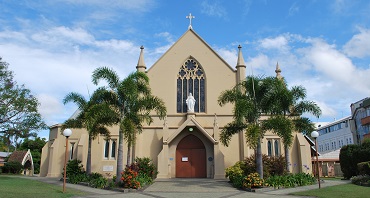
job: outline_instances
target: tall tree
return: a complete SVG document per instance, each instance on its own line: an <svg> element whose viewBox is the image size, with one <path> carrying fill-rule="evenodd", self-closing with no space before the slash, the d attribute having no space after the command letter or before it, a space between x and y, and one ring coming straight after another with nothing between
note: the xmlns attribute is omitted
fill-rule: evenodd
<svg viewBox="0 0 370 198"><path fill-rule="evenodd" d="M91 175L91 149L92 141L99 135L103 135L109 138L110 136L110 132L106 126L110 126L117 123L117 113L114 109L110 108L110 104L106 103L107 97L111 97L111 93L102 88L98 88L91 96L89 100L87 100L80 94L73 92L67 94L63 101L65 104L69 102L75 103L78 107L79 112L76 118L71 118L67 120L63 123L62 130L66 128L85 128L88 132L88 152L86 166L86 173Z"/></svg>
<svg viewBox="0 0 370 198"><path fill-rule="evenodd" d="M281 79L275 78L272 83L273 85L271 91L267 93L266 98L269 100L266 102L274 104L269 110L270 115L271 114L270 118L264 122L264 130L271 130L275 133L282 138L283 143L284 147L285 158L287 166L286 168L289 173L290 158L289 149L293 142L293 134L295 131L302 132L310 132L314 130L314 126L312 122L307 118L302 116L302 114L308 113L318 117L321 115L321 111L317 104L312 101L306 101L306 89L301 86L294 86L289 89L286 82L282 77Z"/></svg>
<svg viewBox="0 0 370 198"><path fill-rule="evenodd" d="M233 110L233 121L227 124L223 130L221 131L220 138L221 143L228 147L232 135L242 132L245 132L246 142L249 146L255 149L256 153L257 172L259 173L261 178L263 178L263 169L261 145L261 141L266 131L262 127L261 122L263 122L262 117L264 113L269 111L269 108L272 108L273 104L265 97L272 87L271 83L272 81L272 77L263 78L263 77L248 76L245 81L243 81L230 90L223 91L219 97L218 102L220 106L230 103L234 105Z"/></svg>
<svg viewBox="0 0 370 198"><path fill-rule="evenodd" d="M123 170L123 141L127 141L127 165L130 165L130 158L131 148L135 143L137 134L142 131L142 123L146 121L149 125L152 121L151 111L155 111L161 120L166 114L166 109L163 101L155 96L151 95L151 90L149 84L149 79L145 73L141 72L136 72L131 74L124 79L120 81L118 74L112 69L106 67L102 67L95 70L92 77L94 84L98 84L99 80L103 79L108 82L108 86L115 95L115 99L111 101L112 106L119 112L118 121L119 119L119 141L117 161L117 181L119 181L121 177L121 173Z"/></svg>
<svg viewBox="0 0 370 198"><path fill-rule="evenodd" d="M16 146L20 138L34 137L38 136L37 135L36 131L44 129L47 129L47 126L42 119L41 115L38 111L39 104L37 98L32 95L30 90L23 85L19 85L14 81L13 76L13 72L8 69L8 63L2 61L0 56L0 134L8 143L8 149L12 143Z"/></svg>

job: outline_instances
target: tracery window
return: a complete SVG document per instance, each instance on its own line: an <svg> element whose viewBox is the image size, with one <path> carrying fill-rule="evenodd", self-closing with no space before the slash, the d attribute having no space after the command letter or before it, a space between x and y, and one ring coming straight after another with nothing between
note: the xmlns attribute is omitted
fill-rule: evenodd
<svg viewBox="0 0 370 198"><path fill-rule="evenodd" d="M194 112L205 112L205 75L203 69L199 63L191 57L189 57L180 68L179 72L177 76L177 113L183 113L187 112L186 99L191 92L196 101L194 108Z"/></svg>

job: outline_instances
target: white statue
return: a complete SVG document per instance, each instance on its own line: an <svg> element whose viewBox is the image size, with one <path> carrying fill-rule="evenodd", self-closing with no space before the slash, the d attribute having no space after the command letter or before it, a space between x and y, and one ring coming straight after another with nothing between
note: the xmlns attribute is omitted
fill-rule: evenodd
<svg viewBox="0 0 370 198"><path fill-rule="evenodd" d="M195 104L196 101L192 95L192 93L189 93L189 95L187 99L186 98L186 103L188 108L188 112L194 112L194 108Z"/></svg>

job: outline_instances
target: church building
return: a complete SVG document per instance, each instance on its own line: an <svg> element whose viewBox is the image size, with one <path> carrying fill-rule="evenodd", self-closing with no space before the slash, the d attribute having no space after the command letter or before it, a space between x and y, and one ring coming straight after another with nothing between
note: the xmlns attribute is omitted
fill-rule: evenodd
<svg viewBox="0 0 370 198"><path fill-rule="evenodd" d="M225 178L225 169L239 161L254 154L254 150L247 146L244 134L240 133L233 136L228 148L220 143L220 132L226 124L233 120L232 105L219 106L217 100L222 91L230 89L246 78L247 67L244 61L241 45L238 49L238 57L236 66L231 66L218 54L194 31L190 25L188 29L151 67L147 68L144 59L144 48L141 47L138 63L136 67L137 71L146 72L150 80L152 94L162 99L167 107L167 117L161 121L157 116L153 116L154 121L150 126L144 125L143 132L138 135L136 144L132 151L136 157L150 157L159 170L158 178L209 178L220 179ZM92 172L98 172L107 177L112 177L116 172L118 141L118 126L110 127L111 139L105 140L103 136L97 137L92 144ZM40 176L53 177L61 177L64 163L65 149L66 142L61 130L61 125L55 125L50 128L49 140L42 150L41 169ZM307 172L306 166L311 168L311 150L310 145L300 132L294 133L294 141L290 149L291 163L296 166L291 166L291 172ZM69 159L79 159L86 166L88 143L88 132L83 129L72 129L73 133L68 142ZM283 155L284 147L280 138L275 134L267 132L262 141L262 153L271 156ZM281 70L277 64L275 72L279 77ZM124 164L126 161L127 146L124 146Z"/></svg>

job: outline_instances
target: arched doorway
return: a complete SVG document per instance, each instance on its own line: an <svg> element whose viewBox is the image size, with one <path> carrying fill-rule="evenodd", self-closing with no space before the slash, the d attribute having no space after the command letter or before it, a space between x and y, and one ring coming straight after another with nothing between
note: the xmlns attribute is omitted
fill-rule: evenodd
<svg viewBox="0 0 370 198"><path fill-rule="evenodd" d="M188 135L182 139L179 143L176 149L176 177L183 178L205 178L207 174L206 173L206 150L204 145L202 141L197 137L193 135Z"/></svg>

